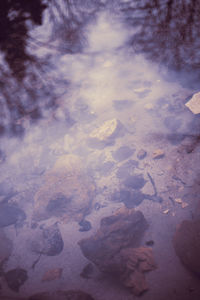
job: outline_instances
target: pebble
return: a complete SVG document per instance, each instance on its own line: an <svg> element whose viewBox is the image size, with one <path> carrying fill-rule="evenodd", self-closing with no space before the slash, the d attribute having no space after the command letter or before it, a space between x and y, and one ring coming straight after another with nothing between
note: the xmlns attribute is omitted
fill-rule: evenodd
<svg viewBox="0 0 200 300"><path fill-rule="evenodd" d="M92 227L90 222L86 220L83 220L79 222L79 225L82 227L78 230L81 232L89 231Z"/></svg>
<svg viewBox="0 0 200 300"><path fill-rule="evenodd" d="M156 149L153 153L152 158L155 159L160 159L164 157L165 156L165 152L161 149Z"/></svg>
<svg viewBox="0 0 200 300"><path fill-rule="evenodd" d="M142 150L139 150L137 154L137 158L141 160L145 158L147 154L147 153L144 149L140 149Z"/></svg>
<svg viewBox="0 0 200 300"><path fill-rule="evenodd" d="M24 282L28 279L27 272L26 270L20 268L16 268L16 269L11 270L4 274L6 281L10 289L16 292L19 292L20 287L24 284Z"/></svg>

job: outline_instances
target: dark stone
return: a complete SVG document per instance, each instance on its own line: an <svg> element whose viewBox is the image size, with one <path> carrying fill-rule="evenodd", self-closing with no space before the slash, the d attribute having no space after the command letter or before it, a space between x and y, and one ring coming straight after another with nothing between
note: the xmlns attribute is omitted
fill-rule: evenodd
<svg viewBox="0 0 200 300"><path fill-rule="evenodd" d="M77 290L71 290L67 291L63 291L49 292L44 292L36 294L28 298L28 300L94 300L94 298L88 294L84 292Z"/></svg>
<svg viewBox="0 0 200 300"><path fill-rule="evenodd" d="M17 207L17 206L6 204L2 203L4 204L0 204L0 227L5 227L14 224L18 223L22 223L26 218L26 215L23 210Z"/></svg>
<svg viewBox="0 0 200 300"><path fill-rule="evenodd" d="M145 244L148 246L153 246L154 245L154 241L153 240L149 240L148 242L147 240Z"/></svg>
<svg viewBox="0 0 200 300"><path fill-rule="evenodd" d="M46 212L47 211L49 215L58 217L63 215L64 212L67 206L72 200L72 198L68 198L64 195L63 194L59 194L55 196L55 198L50 199L46 208Z"/></svg>
<svg viewBox="0 0 200 300"><path fill-rule="evenodd" d="M10 289L11 289L16 292L19 292L20 287L21 287L28 278L27 273L27 271L23 269L18 268L16 269L11 270L4 274L6 281Z"/></svg>
<svg viewBox="0 0 200 300"><path fill-rule="evenodd" d="M119 161L119 162L129 158L131 156L132 156L135 151L135 149L131 149L131 148L127 146L123 146L119 148L112 154L112 155L115 160Z"/></svg>
<svg viewBox="0 0 200 300"><path fill-rule="evenodd" d="M127 190L123 189L119 190L121 191L117 191L112 195L111 199L112 201L123 202L127 208L132 208L140 204L145 198L145 194L141 193L141 192L136 190L132 191Z"/></svg>
<svg viewBox="0 0 200 300"><path fill-rule="evenodd" d="M132 175L126 178L123 183L124 183L125 186L132 189L139 189L143 188L143 187L147 181L143 178L142 174L138 175Z"/></svg>
<svg viewBox="0 0 200 300"><path fill-rule="evenodd" d="M80 232L89 231L92 227L90 222L86 220L83 220L79 222L79 224L81 227L79 230Z"/></svg>
<svg viewBox="0 0 200 300"><path fill-rule="evenodd" d="M183 264L191 271L195 273L199 276L200 276L200 220L194 221L184 220L177 228L176 232L173 238L173 243L176 253L180 259Z"/></svg>
<svg viewBox="0 0 200 300"><path fill-rule="evenodd" d="M84 255L96 265L98 266L101 271L104 271L104 266L107 270L107 265L109 265L112 258L114 254L118 253L122 248L132 246L134 247L138 245L141 238L144 232L147 227L147 223L143 215L140 211L128 210L124 212L101 219L100 228L96 234L91 237L86 239L82 239L78 244L79 244Z"/></svg>
<svg viewBox="0 0 200 300"><path fill-rule="evenodd" d="M114 100L113 103L114 109L118 111L122 111L120 110L131 108L133 104L133 102L129 100Z"/></svg>
<svg viewBox="0 0 200 300"><path fill-rule="evenodd" d="M43 229L42 231L40 228L34 241L32 242L31 247L32 251L39 254L43 254L49 256L53 256L57 255L61 253L64 247L64 243L59 229L57 224L55 224L51 226Z"/></svg>
<svg viewBox="0 0 200 300"><path fill-rule="evenodd" d="M138 162L134 160L130 160L126 162L119 167L116 174L119 179L125 178L132 174L134 170L134 169L138 167Z"/></svg>
<svg viewBox="0 0 200 300"><path fill-rule="evenodd" d="M82 277L86 279L88 279L92 277L94 270L94 266L90 263L86 265L83 269L80 275Z"/></svg>
<svg viewBox="0 0 200 300"><path fill-rule="evenodd" d="M148 153L144 150L142 149L140 150L139 150L137 154L137 158L141 160L145 158L147 154Z"/></svg>
<svg viewBox="0 0 200 300"><path fill-rule="evenodd" d="M128 208L132 208L139 205L145 198L145 195L139 191L135 190L137 191L132 191L129 196L124 199L123 201L126 207Z"/></svg>

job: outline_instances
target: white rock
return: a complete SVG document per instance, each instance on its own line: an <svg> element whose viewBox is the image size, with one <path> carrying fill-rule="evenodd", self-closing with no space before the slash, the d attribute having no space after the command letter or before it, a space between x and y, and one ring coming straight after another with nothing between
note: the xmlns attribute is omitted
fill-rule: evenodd
<svg viewBox="0 0 200 300"><path fill-rule="evenodd" d="M187 107L194 113L192 114L199 114L200 112L200 92L197 93L192 96L192 98L184 105Z"/></svg>

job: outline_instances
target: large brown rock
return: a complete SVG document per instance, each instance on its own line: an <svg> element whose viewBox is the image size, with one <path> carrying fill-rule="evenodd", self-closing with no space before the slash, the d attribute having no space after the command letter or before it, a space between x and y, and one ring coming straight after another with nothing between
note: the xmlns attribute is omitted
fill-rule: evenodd
<svg viewBox="0 0 200 300"><path fill-rule="evenodd" d="M177 228L176 232L173 239L173 243L176 253L180 259L181 261L188 269L197 274L200 275L200 220L194 221L184 220Z"/></svg>
<svg viewBox="0 0 200 300"><path fill-rule="evenodd" d="M90 260L103 272L111 274L117 277L125 286L130 288L134 294L138 295L147 290L147 286L144 275L144 272L152 270L156 268L151 249L143 247L136 248L139 244L141 238L144 232L147 227L147 223L142 213L139 211L125 209L120 211L115 215L104 218L101 221L100 228L95 235L89 238L78 241L84 256Z"/></svg>
<svg viewBox="0 0 200 300"><path fill-rule="evenodd" d="M63 291L49 292L45 292L33 295L27 300L94 300L94 298L88 294L84 292L77 290L70 290L68 291Z"/></svg>
<svg viewBox="0 0 200 300"><path fill-rule="evenodd" d="M83 165L81 161L77 156L73 155L64 155L58 159L51 171L48 172L45 176L45 182L38 191L35 195L34 199L35 201L35 205L33 218L38 221L47 219L53 217L57 217L66 221L71 219L79 221L90 211L91 207L92 197L95 190L95 186L91 180L84 171Z"/></svg>

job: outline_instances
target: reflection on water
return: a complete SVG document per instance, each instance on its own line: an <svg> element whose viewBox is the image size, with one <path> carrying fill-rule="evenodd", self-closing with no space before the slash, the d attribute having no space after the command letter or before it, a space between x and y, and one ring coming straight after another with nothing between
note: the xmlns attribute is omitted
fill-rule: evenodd
<svg viewBox="0 0 200 300"><path fill-rule="evenodd" d="M154 29L161 18L159 1L152 1L151 6L142 2L132 1L86 1L84 7L81 1L51 1L43 13L43 22L41 26L30 29L27 50L34 59L26 68L26 75L21 83L16 83L7 67L6 71L9 75L2 86L2 129L8 132L1 138L0 161L0 202L2 219L0 225L3 229L2 240L10 250L3 254L0 282L2 286L1 295L16 297L12 287L19 291L19 297L28 297L35 293L50 291L80 289L92 295L96 299L133 299L131 291L111 280L90 265L77 244L82 238L89 237L96 232L103 217L113 215L118 208L135 208L142 211L149 224L140 246L152 245L158 266L148 277L150 289L142 298L150 300L170 298L176 300L177 293L184 300L189 300L190 293L186 282L195 287L194 295L198 297L199 290L198 282L185 271L174 253L171 242L176 226L181 220L198 214L195 208L199 191L198 169L199 149L199 117L195 116L185 107L185 103L196 90L182 85L176 80L165 80L171 73L143 56L143 50L148 50L149 56L155 49L157 57L173 49L163 45L161 38L155 40L155 48L148 39L148 28ZM178 14L172 1L168 1L167 19L169 23ZM141 52L136 54L130 44L134 33L134 41ZM17 281L15 274L22 274L23 279ZM148 17L141 25L141 19L145 13ZM155 31L149 32L150 36L154 40ZM112 217L102 221L102 226L109 221ZM187 147L193 145L192 151L187 151ZM13 245L8 244L7 237L12 241ZM175 15L169 15L172 8ZM93 255L92 248L87 250ZM142 40L138 40L139 32ZM82 276L86 272L90 275Z"/></svg>

